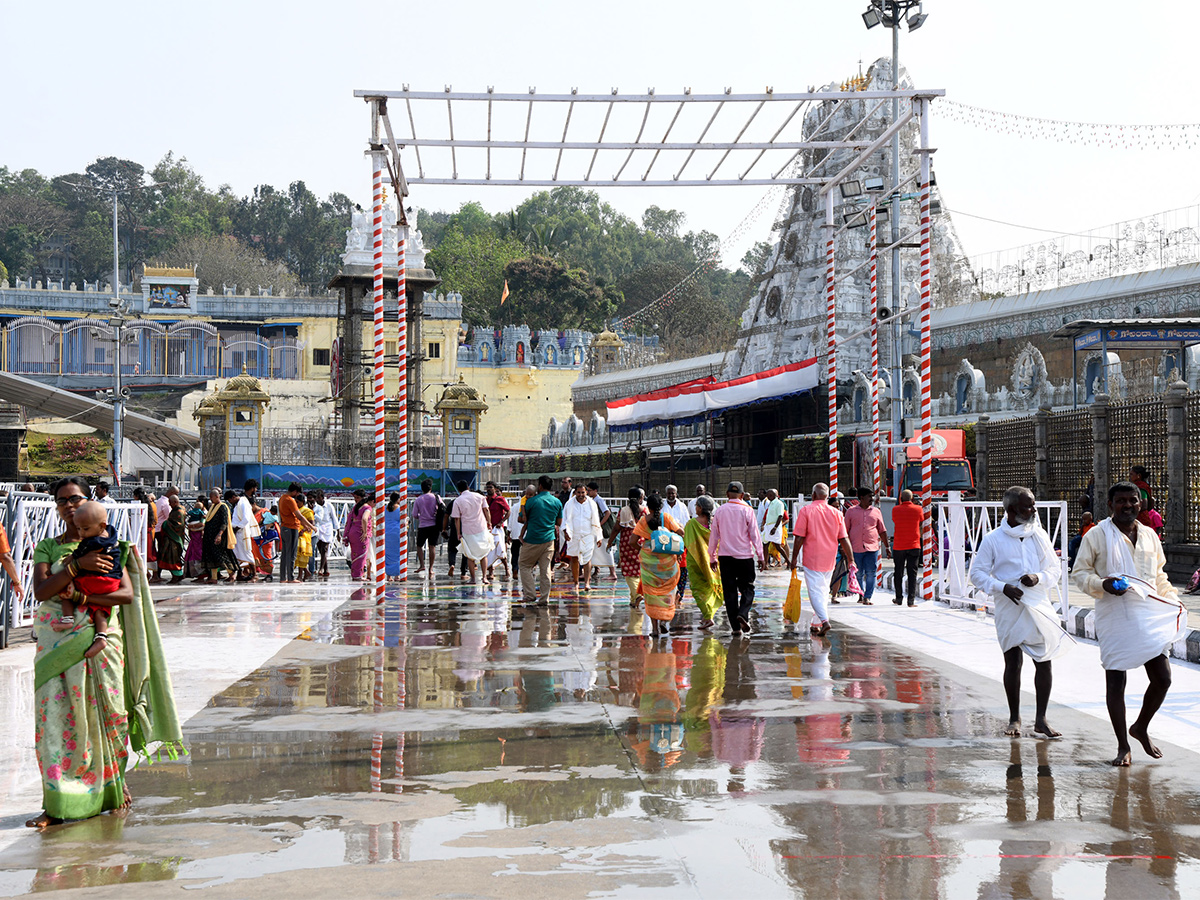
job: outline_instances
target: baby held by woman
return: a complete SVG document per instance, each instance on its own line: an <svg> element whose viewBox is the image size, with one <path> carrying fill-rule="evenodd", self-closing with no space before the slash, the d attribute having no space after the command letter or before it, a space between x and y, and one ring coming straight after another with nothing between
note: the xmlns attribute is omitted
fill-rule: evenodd
<svg viewBox="0 0 1200 900"><path fill-rule="evenodd" d="M123 570L118 564L121 550L115 529L108 524L106 506L94 501L85 501L74 511L73 521L80 537L79 545L65 564L73 579L73 585L60 595L63 614L58 623L52 626L57 631L67 631L74 627L76 612L90 615L97 636L83 656L93 658L103 650L107 642L108 619L111 608L88 603L89 596L111 594L119 589ZM79 560L98 549L115 562L110 570L103 572L80 568ZM83 596L77 603L76 592Z"/></svg>

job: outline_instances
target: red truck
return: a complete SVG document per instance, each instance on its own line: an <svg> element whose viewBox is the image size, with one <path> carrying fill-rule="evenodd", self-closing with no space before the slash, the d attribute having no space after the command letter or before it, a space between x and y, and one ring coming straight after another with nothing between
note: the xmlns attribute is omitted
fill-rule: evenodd
<svg viewBox="0 0 1200 900"><path fill-rule="evenodd" d="M966 496L974 496L975 484L971 465L965 454L965 433L958 429L932 429L932 494L935 499L945 499L949 491L960 491ZM921 432L917 431L904 447L905 454L901 462L903 470L902 485L919 496L923 487L921 457ZM894 491L892 496L898 496L898 491Z"/></svg>

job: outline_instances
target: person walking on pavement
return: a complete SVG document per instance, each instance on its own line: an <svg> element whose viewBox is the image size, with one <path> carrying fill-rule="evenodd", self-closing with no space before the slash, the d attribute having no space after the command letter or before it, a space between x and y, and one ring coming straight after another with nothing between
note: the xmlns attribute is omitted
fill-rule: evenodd
<svg viewBox="0 0 1200 900"><path fill-rule="evenodd" d="M485 585L491 582L485 562L493 546L491 523L487 508L487 500L483 494L469 489L468 483L461 479L456 485L459 494L455 501L451 515L462 553L467 560L469 571L469 583L476 583L476 567L482 571L480 579Z"/></svg>
<svg viewBox="0 0 1200 900"><path fill-rule="evenodd" d="M413 504L413 517L417 519L417 555L418 567L415 573L422 574L426 569L426 557L425 552L427 545L429 550L428 567L428 579L434 581L434 564L439 531L443 523L438 523L439 513L444 516L445 506L441 499L433 490L433 481L427 478L421 481L421 494Z"/></svg>
<svg viewBox="0 0 1200 900"><path fill-rule="evenodd" d="M908 607L914 607L917 593L917 571L921 556L921 535L924 511L920 505L913 502L913 491L905 489L900 493L900 501L893 510L893 529L892 552L894 563L894 579L895 597L893 602L897 605L903 605L902 582L907 577Z"/></svg>
<svg viewBox="0 0 1200 900"><path fill-rule="evenodd" d="M1035 513L1035 498L1027 488L1015 486L1009 488L1002 497L1006 518L982 539L974 555L969 574L970 583L992 597L997 637L1003 653L1005 664L1003 682L1010 713L1010 722L1003 733L1015 737L1021 736L1020 700L1023 653L1033 658L1035 669L1036 714L1033 731L1051 739L1062 735L1047 724L1046 715L1052 684L1051 661L1069 648L1069 641L1049 597L1049 590L1059 581L1061 562Z"/></svg>
<svg viewBox="0 0 1200 900"><path fill-rule="evenodd" d="M521 533L522 517L527 500L536 494L536 487L531 483L526 485L523 495L518 502L511 505L506 527L510 550L510 558L512 577L512 591L515 595L521 591L519 574L520 568L519 560L522 544L520 537Z"/></svg>
<svg viewBox="0 0 1200 900"><path fill-rule="evenodd" d="M859 504L846 510L844 516L848 535L853 552L854 565L858 568L860 586L864 592L859 602L865 605L872 605L872 601L881 549L885 556L890 556L887 531L881 512L874 504L874 490L861 486L857 492Z"/></svg>
<svg viewBox="0 0 1200 900"><path fill-rule="evenodd" d="M541 475L538 480L538 492L525 501L519 538L522 544L519 559L523 598L528 604L536 601L539 606L548 606L551 588L551 566L555 554L557 533L562 521L563 505L551 492L554 483L548 475ZM540 586L535 590L535 568L540 578Z"/></svg>
<svg viewBox="0 0 1200 900"><path fill-rule="evenodd" d="M312 526L300 514L297 498L304 492L300 484L292 482L284 495L280 497L278 505L279 512L281 543L280 572L280 580L282 584L295 583L295 568L300 532L311 532Z"/></svg>
<svg viewBox="0 0 1200 900"><path fill-rule="evenodd" d="M762 568L772 565L771 560L775 558L783 559L786 552L785 543L785 526L786 506L774 489L767 489L765 497L766 511L763 517L762 534L764 557L768 562Z"/></svg>
<svg viewBox="0 0 1200 900"><path fill-rule="evenodd" d="M810 627L811 633L824 636L829 630L827 604L829 598L831 577L836 564L837 555L839 548L845 560L853 560L853 552L847 535L846 524L841 512L828 504L829 488L825 483L817 483L812 489L812 501L801 510L794 525L794 537L791 564L791 569L796 571L803 548L803 569L807 590L813 610L813 619Z"/></svg>
<svg viewBox="0 0 1200 900"><path fill-rule="evenodd" d="M1176 639L1187 632L1187 611L1164 572L1165 557L1159 537L1149 528L1137 522L1142 499L1136 483L1120 481L1109 488L1108 497L1110 516L1083 536L1072 577L1077 586L1095 599L1095 629L1106 679L1106 704L1119 747L1111 765L1125 768L1131 764L1130 736L1139 742L1151 759L1164 755L1149 737L1148 725L1166 697L1172 678L1167 652ZM1137 720L1126 730L1125 691L1128 671L1143 665L1150 681Z"/></svg>
<svg viewBox="0 0 1200 900"><path fill-rule="evenodd" d="M744 492L742 482L732 481L727 486L727 502L713 513L708 547L710 557L718 560L727 615L734 635L744 634L748 636L751 630L749 616L754 600L755 558L761 563L763 558L762 541L754 510L741 498Z"/></svg>
<svg viewBox="0 0 1200 900"><path fill-rule="evenodd" d="M688 501L687 507L690 518L697 515L696 510L697 500L702 497L708 496L706 486L699 483L696 487L695 496L692 500ZM715 502L712 508L716 508Z"/></svg>
<svg viewBox="0 0 1200 900"><path fill-rule="evenodd" d="M512 576L509 569L505 527L510 511L510 505L494 482L490 481L485 486L488 518L492 527L493 546L486 560L486 581L494 581L494 566L498 561L504 566L504 576L507 581Z"/></svg>

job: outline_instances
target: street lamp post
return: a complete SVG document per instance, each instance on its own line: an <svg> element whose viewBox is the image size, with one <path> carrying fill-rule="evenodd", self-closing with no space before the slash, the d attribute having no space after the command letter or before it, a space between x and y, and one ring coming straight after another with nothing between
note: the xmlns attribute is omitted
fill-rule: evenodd
<svg viewBox="0 0 1200 900"><path fill-rule="evenodd" d="M119 291L119 248L118 225L118 192L114 189L112 193L113 210L113 297L109 304L115 312L109 324L114 328L114 381L113 404L113 443L112 460L115 485L120 486L123 433L124 399L121 377L122 328L124 320Z"/></svg>
<svg viewBox="0 0 1200 900"><path fill-rule="evenodd" d="M891 255L891 302L892 332L891 365L891 395L890 414L893 449L903 446L902 421L903 416L902 327L900 285L900 194L900 135L898 131L892 137L892 172L890 229ZM869 29L881 24L892 30L892 88L899 91L899 31L901 22L905 21L910 32L922 27L927 18L920 0L872 0L863 16L864 24ZM898 452L893 452L893 486L896 497L903 488L900 482L902 470ZM893 121L899 120L899 98L892 98Z"/></svg>

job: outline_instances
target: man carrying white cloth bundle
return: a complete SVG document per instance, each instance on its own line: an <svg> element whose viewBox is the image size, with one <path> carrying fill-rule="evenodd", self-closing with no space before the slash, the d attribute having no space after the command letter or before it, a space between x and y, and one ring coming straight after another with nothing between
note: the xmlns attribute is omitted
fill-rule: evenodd
<svg viewBox="0 0 1200 900"><path fill-rule="evenodd" d="M1010 722L1003 733L1015 737L1021 734L1020 701L1020 679L1024 652L1034 660L1036 709L1033 732L1053 739L1062 735L1047 724L1046 715L1052 684L1051 661L1069 648L1069 639L1050 600L1050 589L1061 577L1061 562L1035 513L1035 498L1027 488L1015 486L1009 488L1002 497L1006 518L983 538L974 556L969 575L971 584L992 596L997 635L1005 660L1003 682L1010 712Z"/></svg>
<svg viewBox="0 0 1200 900"><path fill-rule="evenodd" d="M1137 740L1151 758L1161 758L1162 753L1149 738L1148 725L1164 700L1171 683L1171 672L1167 654L1172 644L1187 630L1187 611L1164 573L1165 557L1160 540L1151 528L1136 521L1142 505L1139 488L1131 482L1118 482L1108 490L1109 517L1090 530L1081 541L1072 576L1078 587L1096 599L1095 624L1106 681L1106 703L1119 746L1111 765L1125 767L1131 764L1130 736ZM1125 688L1127 670L1144 666L1150 681L1138 717L1126 732Z"/></svg>

